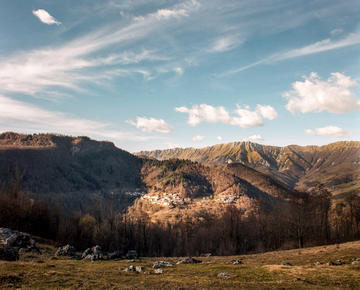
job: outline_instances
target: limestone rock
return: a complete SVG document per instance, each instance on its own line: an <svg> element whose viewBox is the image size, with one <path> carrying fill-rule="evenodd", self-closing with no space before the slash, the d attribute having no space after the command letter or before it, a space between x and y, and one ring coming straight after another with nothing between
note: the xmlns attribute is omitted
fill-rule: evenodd
<svg viewBox="0 0 360 290"><path fill-rule="evenodd" d="M197 260L191 257L186 257L188 258L185 258L177 262L176 264L198 264L203 262L201 260Z"/></svg>
<svg viewBox="0 0 360 290"><path fill-rule="evenodd" d="M155 268L168 267L173 267L173 264L167 261L158 261L153 264L153 268L157 269Z"/></svg>
<svg viewBox="0 0 360 290"><path fill-rule="evenodd" d="M55 256L75 256L76 252L76 248L68 244L66 245L58 248L55 254Z"/></svg>

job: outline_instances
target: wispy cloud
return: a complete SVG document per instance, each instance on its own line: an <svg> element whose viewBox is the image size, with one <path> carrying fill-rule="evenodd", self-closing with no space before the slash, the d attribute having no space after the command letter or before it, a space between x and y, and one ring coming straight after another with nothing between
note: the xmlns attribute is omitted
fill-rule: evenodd
<svg viewBox="0 0 360 290"><path fill-rule="evenodd" d="M239 34L229 34L231 35L222 36L218 38L213 42L208 50L210 52L223 52L228 51L235 48L237 46L242 43L242 40Z"/></svg>
<svg viewBox="0 0 360 290"><path fill-rule="evenodd" d="M25 132L40 132L59 133L71 135L88 135L92 137L97 137L121 141L125 140L134 141L144 141L155 138L148 136L142 136L129 132L124 132L111 129L111 124L79 118L60 112L46 110L34 105L19 101L14 100L8 97L0 95L0 131L7 131L11 130Z"/></svg>
<svg viewBox="0 0 360 290"><path fill-rule="evenodd" d="M49 25L59 25L62 23L58 21L51 15L45 10L43 9L39 9L37 10L33 10L32 13L42 22Z"/></svg>
<svg viewBox="0 0 360 290"><path fill-rule="evenodd" d="M328 38L303 47L289 50L284 52L276 53L258 61L249 64L238 68L227 71L218 75L221 76L219 77L235 74L259 65L270 64L294 58L323 52L342 48L356 45L360 44L360 32L356 31L358 32L348 34L347 36L341 39L331 40L333 39Z"/></svg>
<svg viewBox="0 0 360 290"><path fill-rule="evenodd" d="M0 60L0 92L18 92L33 95L53 87L60 87L79 91L81 83L91 81L104 79L104 75L108 78L121 74L141 73L148 80L153 78L148 70L142 68L126 67L131 64L138 64L145 61L159 62L169 60L169 58L161 56L150 50L143 50L139 52L127 51L121 53L109 54L104 57L93 56L98 52L108 48L113 45L117 45L118 50L130 41L134 42L148 36L154 31L163 27L164 21L168 21L172 18L186 17L199 6L198 1L187 1L167 9L162 9L144 16L141 20L131 22L126 26L119 29L115 26L105 27L73 40L61 46L39 49L28 52L16 54ZM102 73L94 72L94 68L100 69Z"/></svg>
<svg viewBox="0 0 360 290"><path fill-rule="evenodd" d="M183 107L176 107L175 111L188 114L188 119L187 123L191 126L196 126L202 122L213 123L222 123L230 125L237 126L243 128L249 128L259 126L263 126L263 118L271 120L275 119L278 115L274 108L270 106L266 105L257 105L256 110L252 111L249 106L240 107L239 104L234 112L236 116L231 116L229 112L222 106L216 107L206 104L202 104L200 105L195 105L191 108Z"/></svg>

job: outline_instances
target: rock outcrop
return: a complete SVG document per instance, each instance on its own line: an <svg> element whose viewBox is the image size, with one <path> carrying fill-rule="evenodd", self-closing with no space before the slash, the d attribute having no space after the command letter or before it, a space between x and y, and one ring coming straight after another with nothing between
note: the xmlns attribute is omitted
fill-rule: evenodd
<svg viewBox="0 0 360 290"><path fill-rule="evenodd" d="M75 256L76 252L76 248L68 244L64 246L58 248L55 254L55 256Z"/></svg>
<svg viewBox="0 0 360 290"><path fill-rule="evenodd" d="M101 246L97 245L95 246L87 249L83 252L81 257L84 259L87 259L93 261L99 260L103 260L104 258L104 254L102 250Z"/></svg>
<svg viewBox="0 0 360 290"><path fill-rule="evenodd" d="M28 253L36 254L40 254L40 250L36 247L35 242L28 233L24 233L6 228L0 228L0 259L8 260L12 261L18 259L18 256Z"/></svg>

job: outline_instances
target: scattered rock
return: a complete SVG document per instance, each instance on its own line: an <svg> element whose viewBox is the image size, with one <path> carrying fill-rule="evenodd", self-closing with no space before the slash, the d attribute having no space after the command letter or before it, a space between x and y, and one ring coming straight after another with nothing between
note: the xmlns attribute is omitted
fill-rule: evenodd
<svg viewBox="0 0 360 290"><path fill-rule="evenodd" d="M158 268L154 270L154 273L157 274L163 274L163 270L160 268Z"/></svg>
<svg viewBox="0 0 360 290"><path fill-rule="evenodd" d="M227 272L222 272L218 274L217 277L219 278L226 279L230 279L231 277L231 275Z"/></svg>
<svg viewBox="0 0 360 290"><path fill-rule="evenodd" d="M76 248L68 244L66 245L58 248L55 254L55 256L75 256L76 252Z"/></svg>
<svg viewBox="0 0 360 290"><path fill-rule="evenodd" d="M337 266L345 264L345 263L340 260L336 260L335 262L331 261L330 261L326 264L329 266Z"/></svg>
<svg viewBox="0 0 360 290"><path fill-rule="evenodd" d="M1 246L0 249L0 260L10 261L14 261L18 260L18 254L13 248L6 246Z"/></svg>
<svg viewBox="0 0 360 290"><path fill-rule="evenodd" d="M124 272L136 272L136 267L132 265L129 266L124 269Z"/></svg>
<svg viewBox="0 0 360 290"><path fill-rule="evenodd" d="M322 265L321 264L321 262L317 261L313 264L316 266Z"/></svg>
<svg viewBox="0 0 360 290"><path fill-rule="evenodd" d="M136 272L139 272L140 273L144 271L144 267L142 266L136 266Z"/></svg>
<svg viewBox="0 0 360 290"><path fill-rule="evenodd" d="M173 267L173 264L167 261L158 261L153 264L153 268L169 267Z"/></svg>
<svg viewBox="0 0 360 290"><path fill-rule="evenodd" d="M354 262L353 260L351 264L354 265L360 265L360 260L355 260Z"/></svg>
<svg viewBox="0 0 360 290"><path fill-rule="evenodd" d="M198 264L203 262L201 260L197 260L191 257L186 257L188 258L185 258L177 262L176 264Z"/></svg>
<svg viewBox="0 0 360 290"><path fill-rule="evenodd" d="M81 257L84 259L87 259L93 261L99 260L103 260L104 259L104 255L100 246L98 245L94 246L96 247L89 248L87 249L83 252Z"/></svg>
<svg viewBox="0 0 360 290"><path fill-rule="evenodd" d="M240 260L232 260L232 264L237 265L242 264L244 263Z"/></svg>

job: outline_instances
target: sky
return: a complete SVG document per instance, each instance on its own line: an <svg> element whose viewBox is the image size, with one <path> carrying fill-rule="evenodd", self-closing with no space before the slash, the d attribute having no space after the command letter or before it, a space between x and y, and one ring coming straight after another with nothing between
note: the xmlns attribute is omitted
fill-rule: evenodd
<svg viewBox="0 0 360 290"><path fill-rule="evenodd" d="M108 140L130 152L178 147L200 147L236 141L249 141L270 145L321 145L342 140L360 140L360 2L356 0L337 1L333 0L173 0L64 0L60 1L42 0L1 0L0 11L0 132L11 131L22 133L53 133L77 136L89 136L97 140Z"/></svg>

